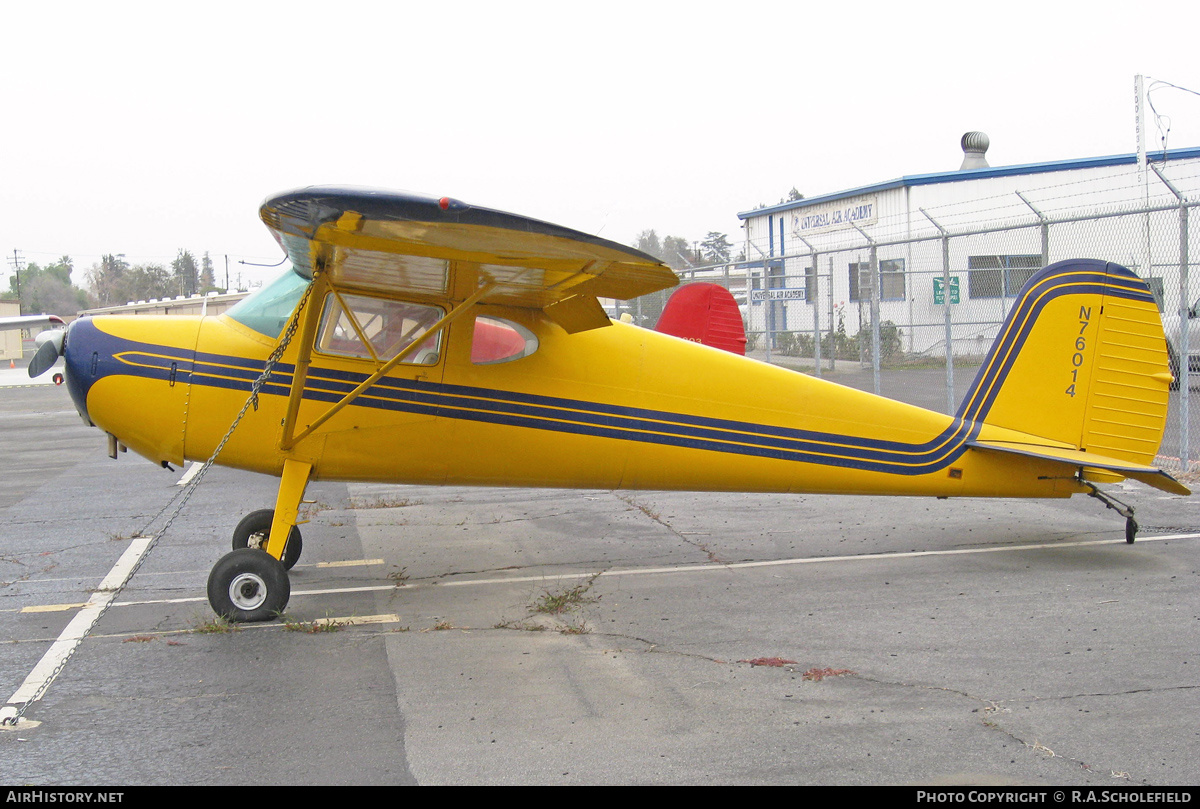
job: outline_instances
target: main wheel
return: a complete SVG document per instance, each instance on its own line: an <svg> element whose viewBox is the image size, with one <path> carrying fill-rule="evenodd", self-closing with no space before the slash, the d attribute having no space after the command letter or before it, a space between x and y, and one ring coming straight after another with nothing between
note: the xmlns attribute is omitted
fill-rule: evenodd
<svg viewBox="0 0 1200 809"><path fill-rule="evenodd" d="M217 614L233 622L253 622L267 620L276 617L285 609L290 597L290 580L282 564L263 550L252 548L243 548L231 552L220 559L210 573L207 590L210 605Z"/></svg>
<svg viewBox="0 0 1200 809"><path fill-rule="evenodd" d="M1130 544L1134 543L1139 527L1133 517L1128 517L1127 519L1125 532L1126 542Z"/></svg>
<svg viewBox="0 0 1200 809"><path fill-rule="evenodd" d="M250 513L240 521L233 534L232 546L234 550L247 548L266 549L274 514L274 509L264 509ZM302 550L302 538L298 526L292 526L286 541L281 561L285 570L291 570L299 560Z"/></svg>

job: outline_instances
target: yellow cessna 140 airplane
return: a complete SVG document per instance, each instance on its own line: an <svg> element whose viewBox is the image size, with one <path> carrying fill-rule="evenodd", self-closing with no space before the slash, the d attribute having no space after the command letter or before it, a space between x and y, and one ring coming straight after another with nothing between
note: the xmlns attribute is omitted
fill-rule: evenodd
<svg viewBox="0 0 1200 809"><path fill-rule="evenodd" d="M1044 268L1026 284L956 414L940 414L756 361L710 345L610 320L597 298L626 300L678 284L669 267L634 249L550 224L449 199L353 188L313 187L270 197L260 215L289 256L292 269L224 315L204 318L125 316L84 317L44 345L29 370L35 376L64 355L68 389L83 419L108 433L113 456L119 443L162 465L214 458L219 464L281 477L275 507L247 515L235 531L232 550L211 571L207 593L214 611L235 621L265 620L283 611L291 593L287 572L301 553L297 514L307 483L317 479L425 484L993 497L1060 497L1089 493L1126 516L1129 542L1137 529L1131 510L1098 490L1095 484L1131 478L1175 494L1188 489L1152 464L1163 433L1171 377L1159 314L1146 284L1127 269L1095 260L1068 260Z"/></svg>

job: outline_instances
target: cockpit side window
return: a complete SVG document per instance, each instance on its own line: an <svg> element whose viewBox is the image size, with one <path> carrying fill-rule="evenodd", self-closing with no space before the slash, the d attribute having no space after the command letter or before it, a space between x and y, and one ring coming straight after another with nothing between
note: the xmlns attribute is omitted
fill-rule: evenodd
<svg viewBox="0 0 1200 809"><path fill-rule="evenodd" d="M420 343L402 362L419 365L434 365L440 358L441 332L427 336L430 327L443 317L444 311L438 307L415 303L347 294L338 295L330 294L325 300L315 348L322 353L364 358L385 362L415 343Z"/></svg>
<svg viewBox="0 0 1200 809"><path fill-rule="evenodd" d="M536 335L524 326L509 320L490 316L480 315L475 317L471 356L472 363L477 365L496 364L514 361L529 356L537 350L539 344Z"/></svg>

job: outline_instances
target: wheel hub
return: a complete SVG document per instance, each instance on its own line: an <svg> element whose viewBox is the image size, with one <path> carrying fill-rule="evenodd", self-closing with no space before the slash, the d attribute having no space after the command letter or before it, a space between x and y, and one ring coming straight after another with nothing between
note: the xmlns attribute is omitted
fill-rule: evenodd
<svg viewBox="0 0 1200 809"><path fill-rule="evenodd" d="M241 573L232 580L229 586L229 596L234 605L242 610L250 611L259 608L267 599L267 586L262 578L252 573Z"/></svg>

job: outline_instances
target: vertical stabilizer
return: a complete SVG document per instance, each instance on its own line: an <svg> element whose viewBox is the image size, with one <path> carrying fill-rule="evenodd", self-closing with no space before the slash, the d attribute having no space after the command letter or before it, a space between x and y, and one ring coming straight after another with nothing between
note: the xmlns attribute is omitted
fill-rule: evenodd
<svg viewBox="0 0 1200 809"><path fill-rule="evenodd" d="M1076 259L1053 264L1035 274L1022 290L958 412L959 417L1036 436L1083 451L1142 464L1152 463L1162 439L1166 418L1170 376L1163 330L1157 308L1146 283L1124 267L1096 260Z"/></svg>
<svg viewBox="0 0 1200 809"><path fill-rule="evenodd" d="M654 330L725 350L735 354L744 355L746 342L743 320L735 299L727 289L715 284L698 282L685 285L675 290L664 309Z"/></svg>

